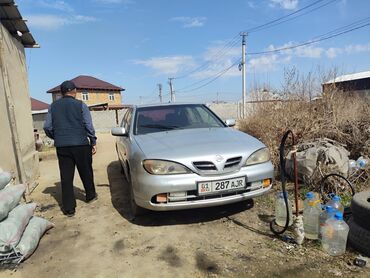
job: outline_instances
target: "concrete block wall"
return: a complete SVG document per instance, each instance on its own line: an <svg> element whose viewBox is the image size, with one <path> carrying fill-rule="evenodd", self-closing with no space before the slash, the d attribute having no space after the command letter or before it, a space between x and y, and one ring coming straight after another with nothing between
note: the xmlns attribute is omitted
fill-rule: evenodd
<svg viewBox="0 0 370 278"><path fill-rule="evenodd" d="M211 103L213 104L209 104L208 107L219 116L222 120L231 119L236 119L240 118L239 116L239 112L238 103L221 103L215 104L217 103Z"/></svg>
<svg viewBox="0 0 370 278"><path fill-rule="evenodd" d="M93 122L94 127L97 132L109 132L112 127L116 127L117 126L117 122L116 121L118 116L118 123L120 124L124 115L126 111L126 109L121 109L123 110L115 110L95 111L91 111L91 114Z"/></svg>

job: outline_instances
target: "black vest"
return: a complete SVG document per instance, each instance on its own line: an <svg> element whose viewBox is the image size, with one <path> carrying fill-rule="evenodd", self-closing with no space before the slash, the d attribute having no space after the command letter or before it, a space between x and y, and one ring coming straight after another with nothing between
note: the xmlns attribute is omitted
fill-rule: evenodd
<svg viewBox="0 0 370 278"><path fill-rule="evenodd" d="M69 96L66 96L56 101L51 104L51 109L52 123L54 134L54 145L57 147L74 146L89 145L89 142L86 129L85 129L83 121L82 108L82 101L81 101Z"/></svg>

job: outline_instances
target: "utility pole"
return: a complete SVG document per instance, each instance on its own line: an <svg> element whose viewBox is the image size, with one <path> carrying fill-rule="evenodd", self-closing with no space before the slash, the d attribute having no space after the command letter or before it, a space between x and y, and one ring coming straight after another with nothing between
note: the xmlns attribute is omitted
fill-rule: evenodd
<svg viewBox="0 0 370 278"><path fill-rule="evenodd" d="M162 102L162 84L157 84L159 91L159 98L161 104Z"/></svg>
<svg viewBox="0 0 370 278"><path fill-rule="evenodd" d="M170 87L170 96L171 102L175 102L175 91L174 91L172 82L174 78L168 78L169 82L168 83Z"/></svg>
<svg viewBox="0 0 370 278"><path fill-rule="evenodd" d="M246 39L247 33L243 32L240 34L242 37L242 60L241 64L242 76L242 118L246 118L246 63L245 59L246 55Z"/></svg>
<svg viewBox="0 0 370 278"><path fill-rule="evenodd" d="M217 100L216 102L218 105L219 101L219 92L217 92Z"/></svg>

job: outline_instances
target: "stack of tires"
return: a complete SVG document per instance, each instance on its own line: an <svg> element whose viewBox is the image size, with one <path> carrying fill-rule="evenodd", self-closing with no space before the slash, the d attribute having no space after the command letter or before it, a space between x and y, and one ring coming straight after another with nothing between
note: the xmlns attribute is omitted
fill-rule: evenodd
<svg viewBox="0 0 370 278"><path fill-rule="evenodd" d="M370 190L368 190L355 194L352 200L351 205L352 216L348 222L350 229L349 233L348 240L350 244L354 249L367 256L370 257Z"/></svg>

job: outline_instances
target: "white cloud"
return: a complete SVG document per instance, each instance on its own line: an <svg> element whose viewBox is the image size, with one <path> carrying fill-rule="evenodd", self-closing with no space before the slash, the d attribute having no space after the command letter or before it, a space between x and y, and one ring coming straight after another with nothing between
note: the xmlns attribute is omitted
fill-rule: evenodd
<svg viewBox="0 0 370 278"><path fill-rule="evenodd" d="M96 18L88 16L78 15L67 16L63 16L47 14L39 14L35 15L29 15L24 17L28 20L28 25L33 28L36 28L46 30L54 30L62 27L67 25L78 24L79 24L96 21Z"/></svg>
<svg viewBox="0 0 370 278"><path fill-rule="evenodd" d="M132 0L96 0L94 1L99 3L106 4L122 4L126 5L133 4L136 2Z"/></svg>
<svg viewBox="0 0 370 278"><path fill-rule="evenodd" d="M343 50L340 48L331 47L329 48L325 51L326 56L331 59L336 58L339 54L343 53Z"/></svg>
<svg viewBox="0 0 370 278"><path fill-rule="evenodd" d="M332 59L337 57L338 55L343 54L347 54L347 55L359 53L364 52L370 52L370 43L366 44L362 44L348 45L342 48L336 48L332 47L326 50L325 53L328 58Z"/></svg>
<svg viewBox="0 0 370 278"><path fill-rule="evenodd" d="M42 0L38 0L33 3L41 7L58 10L68 12L73 12L74 10L71 5L70 5L64 1L60 1Z"/></svg>
<svg viewBox="0 0 370 278"><path fill-rule="evenodd" d="M288 48L288 49L280 51L279 54L293 55L294 56L308 58L320 58L322 53L326 50L320 47L315 47L314 45L310 45L298 47L297 48L289 49L291 47L297 44L294 42L288 42L283 45L275 47L274 45L270 45L267 49L268 51L272 51L274 50Z"/></svg>
<svg viewBox="0 0 370 278"><path fill-rule="evenodd" d="M183 23L183 27L186 28L202 27L205 23L207 19L206 17L174 17L169 20L171 21L175 21Z"/></svg>
<svg viewBox="0 0 370 278"><path fill-rule="evenodd" d="M310 46L304 46L296 48L294 52L298 57L315 58L320 58L322 53L324 52L324 49L320 47L316 47L312 45L308 45Z"/></svg>
<svg viewBox="0 0 370 278"><path fill-rule="evenodd" d="M269 6L272 7L280 6L282 8L288 10L293 10L297 8L298 6L299 1L297 0L270 0L270 2Z"/></svg>
<svg viewBox="0 0 370 278"><path fill-rule="evenodd" d="M255 3L252 1L248 1L247 4L251 9L255 9L257 7Z"/></svg>
<svg viewBox="0 0 370 278"><path fill-rule="evenodd" d="M286 56L282 56L277 54L270 54L268 55L264 55L254 58L247 60L247 67L248 67L254 70L252 71L259 72L268 72L272 71L277 70L278 66L280 65L289 63L291 61L291 57L290 55Z"/></svg>
<svg viewBox="0 0 370 278"><path fill-rule="evenodd" d="M349 45L345 47L345 49L346 53L350 54L354 53L363 52L369 52L370 50L370 43L366 44L363 44Z"/></svg>
<svg viewBox="0 0 370 278"><path fill-rule="evenodd" d="M165 57L153 57L146 60L137 60L133 62L136 64L140 64L157 71L157 74L175 75L183 71L189 70L195 66L194 60L192 56L167 56Z"/></svg>
<svg viewBox="0 0 370 278"><path fill-rule="evenodd" d="M202 79L215 76L219 74L229 67L236 61L241 57L241 47L232 47L224 48L225 41L218 41L212 46L206 49L202 56L200 63L201 68L190 76L197 79ZM223 77L237 76L241 74L238 69L238 65L236 65L221 76Z"/></svg>

